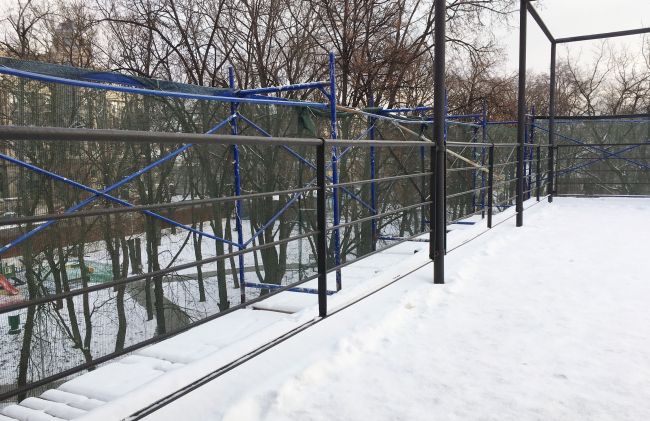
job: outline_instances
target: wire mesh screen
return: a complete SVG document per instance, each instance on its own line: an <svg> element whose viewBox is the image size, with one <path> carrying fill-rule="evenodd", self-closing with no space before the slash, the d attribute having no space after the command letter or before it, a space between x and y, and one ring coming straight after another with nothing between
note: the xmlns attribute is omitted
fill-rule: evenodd
<svg viewBox="0 0 650 421"><path fill-rule="evenodd" d="M548 183L549 151L547 147L547 135L531 124L527 124L525 131L523 195L524 200L538 196L542 197L548 195ZM515 205L516 196L517 166L517 147L496 147L494 151L494 181L493 212L497 213ZM517 144L517 125L508 124L490 123L487 127L487 141L497 144Z"/></svg>
<svg viewBox="0 0 650 421"><path fill-rule="evenodd" d="M284 194L280 192L314 185L315 177L315 147L242 146L238 148L241 191L244 195L273 192L279 193L243 200L239 233L235 202L215 202L187 205L188 201L206 200L234 195L237 187L233 165L235 159L233 146L104 142L7 141L0 145L0 214L8 218L59 214L76 210L112 210L131 205L162 205L160 209L144 212L125 212L0 226L1 270L18 294L0 294L0 307L96 286L93 291L5 313L0 322L0 393L25 385L142 342L227 309L240 302L243 280L284 286L316 273L316 238L309 236L226 259L192 266L149 277L153 273L238 251L243 241L247 248L258 247L316 231L315 192ZM146 96L130 93L109 92L5 76L0 77L0 123L7 125L170 132L231 134L232 130L230 103ZM290 137L330 137L331 117L314 108L243 104L238 107L237 134ZM337 189L340 224L424 202L428 189L424 178L408 178ZM418 148L350 148L336 150L338 183L371 179L371 168L375 168L374 178L420 173L429 166L429 154ZM426 209L419 206L378 218L375 228L370 220L340 228L340 263L353 260L391 242L377 239L383 236L405 237L425 231ZM394 123L377 121L371 134L369 117L339 112L338 125L341 137L418 140L420 128L411 130ZM143 279L114 287L102 288L101 284L138 275ZM336 265L334 233L329 233L328 266ZM268 293L267 289L245 288L246 300ZM331 195L328 201L328 225L334 225L334 200ZM334 175L331 166L327 173L332 184Z"/></svg>
<svg viewBox="0 0 650 421"><path fill-rule="evenodd" d="M555 143L559 145L556 159L557 193L572 195L650 195L650 120L596 120L594 121L558 121L555 126ZM548 128L547 122L537 122L536 125L547 134Z"/></svg>

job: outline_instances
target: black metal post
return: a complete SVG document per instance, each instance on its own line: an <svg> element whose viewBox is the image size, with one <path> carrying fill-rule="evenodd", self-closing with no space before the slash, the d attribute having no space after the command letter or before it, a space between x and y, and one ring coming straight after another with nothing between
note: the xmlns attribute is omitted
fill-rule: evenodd
<svg viewBox="0 0 650 421"><path fill-rule="evenodd" d="M324 140L322 145L317 146L317 189L317 230L318 228L317 242L318 287L319 317L326 317L327 313L327 243L326 220L326 162L325 147Z"/></svg>
<svg viewBox="0 0 650 421"><path fill-rule="evenodd" d="M548 122L549 134L548 143L549 143L548 178L549 182L548 187L548 201L553 203L553 198L556 193L555 183L554 162L555 151L554 150L554 131L555 109L556 67L556 44L554 41L551 45L550 83L549 111Z"/></svg>
<svg viewBox="0 0 650 421"><path fill-rule="evenodd" d="M435 244L430 242L430 256L434 262L434 284L444 284L444 259L446 252L445 240L446 234L446 199L445 195L446 179L446 150L444 129L445 125L445 52L446 24L446 0L435 0L435 10L434 83L434 116L433 139L436 144L435 159L431 161L432 170L435 174L435 194L432 198L434 202L435 219L431 222L435 224Z"/></svg>
<svg viewBox="0 0 650 421"><path fill-rule="evenodd" d="M492 219L493 197L493 187L494 165L494 143L489 148L488 164L489 168L488 181L488 207L487 224L488 228L492 228Z"/></svg>
<svg viewBox="0 0 650 421"><path fill-rule="evenodd" d="M555 180L555 189L553 193L554 197L555 195L556 197L559 192L559 175ZM559 166L560 158L560 150L559 145L553 147L553 149L556 149L557 158L558 164Z"/></svg>
<svg viewBox="0 0 650 421"><path fill-rule="evenodd" d="M520 0L520 30L519 53L519 75L518 98L518 112L517 143L519 144L517 152L516 211L516 226L520 228L523 224L523 193L524 171L524 151L526 115L525 102L526 98L525 93L526 85L526 42L527 20L527 6L528 0Z"/></svg>
<svg viewBox="0 0 650 421"><path fill-rule="evenodd" d="M555 41L558 43L564 43L582 41L595 40L599 39L610 38L633 35L637 35L641 34L650 33L650 28L640 28L638 29L628 30L605 33L587 35L571 37L564 38L560 38Z"/></svg>
<svg viewBox="0 0 650 421"><path fill-rule="evenodd" d="M540 190L541 162L541 144L540 142L537 146L537 167L536 174L537 172L536 179L536 199L539 203L540 199Z"/></svg>

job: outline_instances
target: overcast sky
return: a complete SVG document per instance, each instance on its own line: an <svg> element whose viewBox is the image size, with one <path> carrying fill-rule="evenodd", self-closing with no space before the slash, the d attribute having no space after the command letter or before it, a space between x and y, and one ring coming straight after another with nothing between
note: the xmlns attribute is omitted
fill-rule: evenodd
<svg viewBox="0 0 650 421"><path fill-rule="evenodd" d="M538 12L555 38L574 36L633 29L650 26L650 0L541 0L532 2ZM548 72L550 60L550 43L529 14L528 18L527 67L536 71ZM504 34L503 40L507 46L508 58L508 68L516 70L518 66L519 25L517 15L511 24L515 27L510 33ZM571 43L571 48L577 52L581 47L584 55L588 56L596 41L581 42ZM616 38L614 42L634 46L638 45L641 40L641 35ZM566 55L564 47L558 46L558 55Z"/></svg>

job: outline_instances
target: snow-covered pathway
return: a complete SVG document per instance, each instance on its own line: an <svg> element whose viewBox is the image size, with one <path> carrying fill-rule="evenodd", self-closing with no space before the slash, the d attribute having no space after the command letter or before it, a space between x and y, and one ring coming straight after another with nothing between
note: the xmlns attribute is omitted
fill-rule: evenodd
<svg viewBox="0 0 650 421"><path fill-rule="evenodd" d="M325 320L156 412L146 419L158 420L203 419L246 420L362 420L451 420L455 419L542 420L556 419L587 420L650 420L650 275L647 242L650 231L650 199L580 199L558 198L554 204L537 206L526 212L523 228L515 228L512 219L447 255L447 285L433 285L431 264Z"/></svg>

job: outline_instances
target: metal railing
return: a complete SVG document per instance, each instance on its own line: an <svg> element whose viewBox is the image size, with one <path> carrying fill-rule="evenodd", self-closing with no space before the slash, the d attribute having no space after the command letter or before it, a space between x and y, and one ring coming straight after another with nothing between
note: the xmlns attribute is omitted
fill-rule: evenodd
<svg viewBox="0 0 650 421"><path fill-rule="evenodd" d="M164 268L91 285L86 282L81 287L67 289L53 293L38 291L26 300L13 302L0 307L0 314L5 314L56 305L79 296L87 297L91 293L123 287L142 281L153 281L154 289L162 287L162 279L183 270L229 259L248 253L252 253L308 237L315 237L317 273L286 285L261 285L268 293L181 326L161 331L155 336L106 354L94 357L88 361L32 381L25 378L13 387L0 394L0 402L15 397L24 397L27 393L85 370L92 369L115 358L132 352L271 297L285 291L317 293L320 317L327 316L327 296L336 292L327 290L327 275L366 257L380 252L431 231L426 230L332 267L328 267L328 254L327 233L352 225L380 219L432 204L431 200L419 200L413 205L397 206L380 213L375 210L371 216L328 226L327 197L340 188L356 185L376 184L418 178L431 181L432 173L403 174L373 179L327 184L327 169L332 147L377 148L434 148L434 143L417 141L384 141L280 138L254 137L125 131L46 128L6 126L0 128L0 141L95 142L200 144L234 145L295 146L314 147L316 151L316 186L269 192L141 205L120 202L123 207L69 211L44 215L12 216L0 220L0 227L15 226L39 227L46 223L69 220L88 220L101 217L112 217L126 213L143 213L152 218L161 217L155 212L172 209L178 210L199 206L284 195L294 196L306 193L316 192L316 208L317 230L215 256L175 265ZM317 288L303 288L304 283L317 279ZM56 179L56 174L41 170L40 175ZM91 188L89 193L101 196L109 194ZM156 317L165 317L163 307ZM36 167L28 167L27 171L38 171ZM178 223L180 228L189 228ZM201 235L207 234L196 230Z"/></svg>
<svg viewBox="0 0 650 421"><path fill-rule="evenodd" d="M509 166L518 165L519 160L509 160L495 164L495 149L504 149L517 150L521 145L517 143L484 143L446 142L448 148L476 149L481 148L486 148L488 153L487 166L477 165L469 167L447 169L447 173L472 170L477 171L485 171L488 175L487 185L483 187L470 189L446 195L446 199L451 199L479 192L487 192L487 205L474 204L479 210L448 221L446 223L453 223L474 215L482 214L487 211L487 227L491 229L494 209L502 209L512 206L512 201L516 199L518 195L517 191L507 192L499 196L500 200L494 204L495 189L501 187L509 187L518 180L515 170L507 174L503 170ZM548 145L536 144L523 146L526 151L531 150L531 154L527 155L532 157L532 151L535 150L535 159L523 159L524 176L526 188L522 191L523 199L530 198L534 191L537 201L540 201L546 186L550 184L548 175L550 168L551 156L542 157L542 150L553 148ZM500 179L497 183L494 179L495 175ZM541 165L546 162L545 169ZM547 191L546 195L551 194Z"/></svg>
<svg viewBox="0 0 650 421"><path fill-rule="evenodd" d="M278 240L160 269L114 279L94 285L84 284L80 287L50 293L41 291L25 301L10 303L0 308L0 314L56 305L62 301L104 290L124 287L142 281L153 281L155 287L161 288L163 278L183 270L222 261L306 238L316 238L316 273L285 285L258 284L259 289L267 289L268 293L183 325L160 331L154 336L114 351L32 381L26 379L0 394L0 402L15 397L24 397L27 393L160 341L264 300L286 291L304 292L317 294L320 318L327 316L327 296L336 292L327 289L327 274L337 271L362 259L408 241L429 241L430 256L432 256L436 234L435 229L425 229L413 235L401 237L385 237L392 242L381 248L373 247L372 251L335 265L327 265L332 256L328 248L327 233L357 224L371 222L427 207L434 218L442 218L446 226L473 215L481 214L487 217L487 228L492 228L493 211L510 207L520 193L529 197L534 193L538 202L549 180L550 166L543 171L541 162L551 162L551 155L543 156L542 151L550 145L523 145L518 144L446 142L446 148L461 148L460 153L445 152L448 156L461 157L465 150L474 152L481 147L488 151L487 165L467 159L461 160L472 165L446 169L443 189L444 209L447 209L447 200L464 200L470 195L487 194L487 205L478 205L476 200L471 201L474 211L451 218L433 212L434 197L440 190L435 181L433 171L407 174L403 174L327 184L327 174L332 147L373 148L428 148L432 163L437 149L433 142L419 141L391 141L277 138L246 136L234 136L124 131L19 127L0 127L0 141L40 141L150 143L233 145L298 146L315 148L316 185L293 189L162 203L139 205L128 204L115 208L80 210L46 215L12 216L0 220L0 227L26 225L33 228L39 224L76 219L80 220L101 217L112 217L126 213L144 213L152 218L158 216L157 211L192 208L198 206L266 198L283 195L293 196L316 192L316 230L289 236ZM328 224L327 198L338 188L372 185L388 182L411 181L419 178L429 183L429 196L423 195L409 204L394 206L382 212L373 209L372 215L343 222ZM487 173L487 185L447 194L447 176L469 171ZM509 159L520 154L511 153L522 147L531 152L522 163L528 188L519 193L510 187L518 178L508 167L520 162ZM504 148L510 152L496 162L496 152ZM317 288L308 288L303 285L316 279ZM505 189L502 195L494 193L499 187ZM416 238L429 233L429 240ZM446 239L446 230L438 235ZM103 195L92 188L91 193Z"/></svg>

